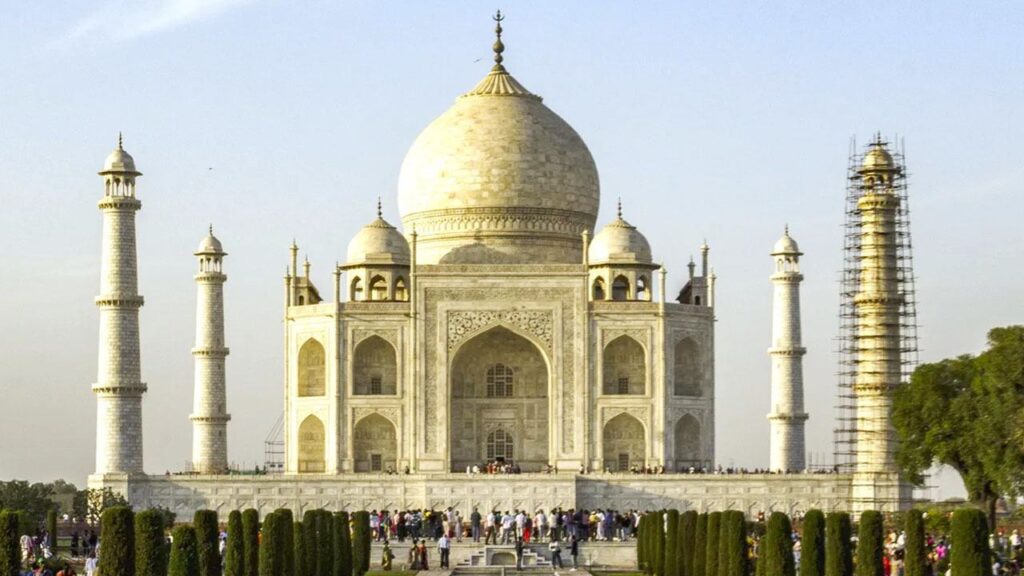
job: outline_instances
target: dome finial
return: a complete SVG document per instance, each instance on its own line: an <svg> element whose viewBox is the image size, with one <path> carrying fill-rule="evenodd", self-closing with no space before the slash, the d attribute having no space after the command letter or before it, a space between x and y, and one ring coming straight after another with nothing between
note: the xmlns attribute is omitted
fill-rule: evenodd
<svg viewBox="0 0 1024 576"><path fill-rule="evenodd" d="M789 236L789 227L787 222L784 226L784 235Z"/></svg>
<svg viewBox="0 0 1024 576"><path fill-rule="evenodd" d="M211 222L208 227L208 232L210 236L213 236L213 226Z"/></svg>
<svg viewBox="0 0 1024 576"><path fill-rule="evenodd" d="M377 215L379 219L382 219L382 204L380 195L378 195L377 202Z"/></svg>
<svg viewBox="0 0 1024 576"><path fill-rule="evenodd" d="M119 131L118 138L118 148L119 150L123 150L123 137L122 132Z"/></svg>
<svg viewBox="0 0 1024 576"><path fill-rule="evenodd" d="M501 26L501 23L505 18L499 9L493 19L496 23L495 32L496 36L496 40L492 48L495 54L494 58L495 64L494 69L503 69L502 62L503 62L503 58L502 54L505 48L504 44L502 43L501 36L503 30Z"/></svg>
<svg viewBox="0 0 1024 576"><path fill-rule="evenodd" d="M622 202L621 197L618 197L617 204L617 218L621 220L623 215L622 212Z"/></svg>

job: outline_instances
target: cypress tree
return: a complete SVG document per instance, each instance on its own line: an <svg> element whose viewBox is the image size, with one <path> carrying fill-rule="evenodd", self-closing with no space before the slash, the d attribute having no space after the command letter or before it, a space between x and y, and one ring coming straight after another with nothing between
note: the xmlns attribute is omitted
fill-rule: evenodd
<svg viewBox="0 0 1024 576"><path fill-rule="evenodd" d="M316 576L332 576L334 560L333 547L333 521L331 513L322 509L317 511L317 539L316 543L317 561L317 568L315 573L310 572Z"/></svg>
<svg viewBox="0 0 1024 576"><path fill-rule="evenodd" d="M0 514L0 576L17 576L20 572L20 560L21 560L18 525L18 516L16 512L4 510Z"/></svg>
<svg viewBox="0 0 1024 576"><path fill-rule="evenodd" d="M978 509L970 508L962 508L954 511L952 519L951 532L951 565L952 573L957 576L984 576L991 572L990 552L988 540L988 529L986 516L984 512Z"/></svg>
<svg viewBox="0 0 1024 576"><path fill-rule="evenodd" d="M135 538L135 576L166 576L168 568L168 561L169 551L165 536L164 516L160 511L151 509L140 512L134 518Z"/></svg>
<svg viewBox="0 0 1024 576"><path fill-rule="evenodd" d="M717 560L717 576L729 576L728 568L729 546L729 534L731 522L730 520L732 512L727 510L722 512L719 523L719 530Z"/></svg>
<svg viewBox="0 0 1024 576"><path fill-rule="evenodd" d="M250 508L245 510L242 514L243 550L242 576L259 576L259 514L256 509Z"/></svg>
<svg viewBox="0 0 1024 576"><path fill-rule="evenodd" d="M270 513L264 519L259 547L259 572L258 576L281 576L281 562L280 558L281 546L279 539L281 531L278 527L278 519L276 513ZM289 542L289 547L293 544Z"/></svg>
<svg viewBox="0 0 1024 576"><path fill-rule="evenodd" d="M704 576L718 576L719 567L718 562L721 519L722 513L717 511L708 513L706 533L706 538L707 542L705 556L705 569ZM698 574L697 576L703 576Z"/></svg>
<svg viewBox="0 0 1024 576"><path fill-rule="evenodd" d="M99 558L99 572L105 576L134 576L135 569L134 515L128 506L115 506L106 509L101 516L101 531L102 553Z"/></svg>
<svg viewBox="0 0 1024 576"><path fill-rule="evenodd" d="M853 576L853 566L851 546L852 528L849 514L842 512L833 512L826 515L826 535L825 542L826 546L825 563L826 568L825 572L826 576Z"/></svg>
<svg viewBox="0 0 1024 576"><path fill-rule="evenodd" d="M311 575L312 573L306 565L306 544L305 531L301 522L294 522L293 525L294 566L294 572L298 575Z"/></svg>
<svg viewBox="0 0 1024 576"><path fill-rule="evenodd" d="M179 525L172 531L172 542L169 565L169 576L200 576L199 545L194 528L189 525Z"/></svg>
<svg viewBox="0 0 1024 576"><path fill-rule="evenodd" d="M344 511L334 514L334 565L333 576L352 576L352 547L351 536L348 513Z"/></svg>
<svg viewBox="0 0 1024 576"><path fill-rule="evenodd" d="M315 547L317 543L317 510L310 509L304 512L302 520L302 527L304 534L305 548L305 558L303 565L307 571L307 576L316 576L316 572L317 556Z"/></svg>
<svg viewBox="0 0 1024 576"><path fill-rule="evenodd" d="M723 514L720 531L719 574L723 576L748 576L749 572L747 551L745 516L741 511L728 511Z"/></svg>
<svg viewBox="0 0 1024 576"><path fill-rule="evenodd" d="M54 508L47 511L46 522L46 528L52 552L56 555L58 548L57 511Z"/></svg>
<svg viewBox="0 0 1024 576"><path fill-rule="evenodd" d="M708 513L702 513L698 515L695 527L693 554L693 569L690 576L704 576L706 571L707 526L708 522Z"/></svg>
<svg viewBox="0 0 1024 576"><path fill-rule="evenodd" d="M647 551L647 533L646 526L649 521L648 518L649 515L645 513L639 520L637 526L636 540L637 558L637 566L640 571L644 573L648 573L647 566L648 566Z"/></svg>
<svg viewBox="0 0 1024 576"><path fill-rule="evenodd" d="M664 572L665 576L683 576L682 557L682 544L680 535L681 529L682 517L677 510L668 510L667 515L666 546Z"/></svg>
<svg viewBox="0 0 1024 576"><path fill-rule="evenodd" d="M916 508L907 512L905 524L905 539L904 572L905 576L927 576L927 554L925 540L925 530L923 512Z"/></svg>
<svg viewBox="0 0 1024 576"><path fill-rule="evenodd" d="M792 545L792 529L790 521L787 515L781 512L772 512L769 517L767 525L767 533L761 542L759 558L764 558L764 574L770 574L774 576L795 576L795 569Z"/></svg>
<svg viewBox="0 0 1024 576"><path fill-rule="evenodd" d="M219 532L217 512L204 509L195 511L193 522L199 556L199 564L201 576L220 576L221 570L221 560L219 550Z"/></svg>
<svg viewBox="0 0 1024 576"><path fill-rule="evenodd" d="M224 559L224 570L225 576L243 576L244 572L245 552L245 538L242 518L242 514L239 510L234 510L229 513L227 531L227 538Z"/></svg>
<svg viewBox="0 0 1024 576"><path fill-rule="evenodd" d="M801 539L801 559L799 569L800 576L825 576L825 517L821 510L811 509L804 515Z"/></svg>
<svg viewBox="0 0 1024 576"><path fill-rule="evenodd" d="M858 538L856 553L857 559L855 576L884 576L884 570L882 560L884 544L883 537L883 518L881 512L869 510L861 514L857 530Z"/></svg>
<svg viewBox="0 0 1024 576"><path fill-rule="evenodd" d="M353 560L353 576L363 576L369 570L371 537L369 522L369 512L362 510L354 513L352 518L353 522L352 533L353 552L352 556Z"/></svg>
<svg viewBox="0 0 1024 576"><path fill-rule="evenodd" d="M680 552L681 558L680 571L683 576L694 576L694 554L697 518L699 516L695 510L689 510L680 515L681 528L680 533Z"/></svg>
<svg viewBox="0 0 1024 576"><path fill-rule="evenodd" d="M287 508L280 508L274 511L278 518L277 525L277 530L279 530L279 550L281 576L306 576L296 570L299 563L295 555L294 538L295 522L291 510ZM308 550L309 542L307 538L304 542ZM304 566L308 569L310 565L306 564Z"/></svg>
<svg viewBox="0 0 1024 576"><path fill-rule="evenodd" d="M665 566L665 510L655 513L655 518L652 522L653 526L652 534L653 542L653 573L657 576L665 576L664 568Z"/></svg>

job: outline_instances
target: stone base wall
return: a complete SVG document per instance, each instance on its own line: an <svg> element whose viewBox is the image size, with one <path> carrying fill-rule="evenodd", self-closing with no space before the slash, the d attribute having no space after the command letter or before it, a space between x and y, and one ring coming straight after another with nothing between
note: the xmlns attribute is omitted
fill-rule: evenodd
<svg viewBox="0 0 1024 576"><path fill-rule="evenodd" d="M575 508L590 509L601 508L648 510L666 508L701 511L742 510L748 515L777 510L798 515L813 507L827 511L850 510L854 505L851 498L852 476L843 474L745 475L688 474L652 476L624 474L576 475L572 474L468 475L461 474L413 475L348 474L339 475L280 475L246 476L237 475L183 476L110 475L89 477L91 488L107 487L125 495L135 508L159 506L172 510L181 518L190 518L196 509L215 509L224 520L232 509L257 508L262 515L284 506L300 515L307 509L324 508L329 510L455 508L467 515L474 506L483 510ZM896 510L902 503L887 498L872 508Z"/></svg>

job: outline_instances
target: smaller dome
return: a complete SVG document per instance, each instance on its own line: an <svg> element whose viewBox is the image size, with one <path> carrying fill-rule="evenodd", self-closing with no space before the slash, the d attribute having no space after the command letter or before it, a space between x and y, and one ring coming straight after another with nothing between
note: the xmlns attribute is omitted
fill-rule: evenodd
<svg viewBox="0 0 1024 576"><path fill-rule="evenodd" d="M622 218L620 214L616 219L607 225L595 235L589 247L588 254L590 264L600 264L610 262L621 262L651 264L652 260L651 248L647 240L637 229Z"/></svg>
<svg viewBox="0 0 1024 576"><path fill-rule="evenodd" d="M876 137L875 141L872 142L869 149L865 155L860 170L861 172L868 171L891 171L895 169L895 163L892 156L887 149L885 144L880 138Z"/></svg>
<svg viewBox="0 0 1024 576"><path fill-rule="evenodd" d="M771 253L773 256L778 255L801 255L797 242L789 235L788 226L787 226L783 235L775 244Z"/></svg>
<svg viewBox="0 0 1024 576"><path fill-rule="evenodd" d="M118 143L117 147L110 153L106 159L102 170L99 174L114 173L126 173L136 175L142 175L137 170L132 156L128 152L123 149L123 139L119 133Z"/></svg>
<svg viewBox="0 0 1024 576"><path fill-rule="evenodd" d="M361 229L350 242L347 248L347 265L359 264L368 262L372 263L408 265L410 261L410 252L408 243L404 236L395 228L378 215L378 218Z"/></svg>
<svg viewBox="0 0 1024 576"><path fill-rule="evenodd" d="M224 254L222 243L213 234L211 225L207 236L203 238L199 245L195 254L197 255L204 254Z"/></svg>

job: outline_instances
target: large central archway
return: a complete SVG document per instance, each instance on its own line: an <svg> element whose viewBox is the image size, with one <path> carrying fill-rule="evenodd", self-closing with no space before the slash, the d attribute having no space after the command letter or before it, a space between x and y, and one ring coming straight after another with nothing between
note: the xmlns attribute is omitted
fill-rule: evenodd
<svg viewBox="0 0 1024 576"><path fill-rule="evenodd" d="M483 465L489 460L500 459L517 464L525 471L538 471L549 462L548 445L548 395L549 369L542 352L529 340L503 327L495 327L469 340L457 352L451 367L451 423L450 428L451 466L453 471L464 471L467 466Z"/></svg>

